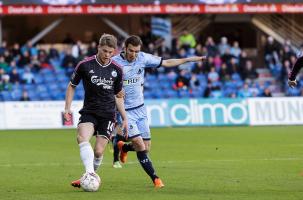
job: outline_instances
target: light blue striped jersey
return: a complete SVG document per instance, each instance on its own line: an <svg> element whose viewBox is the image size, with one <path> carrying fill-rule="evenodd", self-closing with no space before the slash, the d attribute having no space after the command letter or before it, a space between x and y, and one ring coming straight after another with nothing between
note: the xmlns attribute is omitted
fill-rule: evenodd
<svg viewBox="0 0 303 200"><path fill-rule="evenodd" d="M139 52L137 58L132 62L131 63L127 61L124 57L123 53L120 54L113 57L112 60L118 64L122 68L123 72L123 87L125 91L125 109L129 109L137 107L143 104L144 102L144 97L142 87L143 82L144 84L144 76L145 68L148 67L160 67L162 62L162 58L157 56L142 52Z"/></svg>

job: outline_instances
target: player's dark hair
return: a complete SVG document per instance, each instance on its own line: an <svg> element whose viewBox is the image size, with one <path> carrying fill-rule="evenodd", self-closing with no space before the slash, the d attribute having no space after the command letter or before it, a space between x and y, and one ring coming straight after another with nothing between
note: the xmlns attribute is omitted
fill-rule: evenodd
<svg viewBox="0 0 303 200"><path fill-rule="evenodd" d="M103 34L100 39L99 41L99 45L102 46L106 46L116 49L117 47L117 38L114 36L110 34Z"/></svg>
<svg viewBox="0 0 303 200"><path fill-rule="evenodd" d="M142 42L139 36L135 35L132 35L126 39L124 43L125 47L126 48L127 48L129 44L130 44L134 46L142 46Z"/></svg>

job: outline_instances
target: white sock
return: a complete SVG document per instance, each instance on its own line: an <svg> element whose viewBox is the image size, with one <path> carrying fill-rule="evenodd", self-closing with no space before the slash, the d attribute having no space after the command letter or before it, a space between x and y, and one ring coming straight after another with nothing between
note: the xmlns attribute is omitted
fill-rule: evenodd
<svg viewBox="0 0 303 200"><path fill-rule="evenodd" d="M83 142L79 144L80 150L80 156L83 164L85 168L85 171L89 173L93 173L94 171L94 152L92 148L90 143L88 142Z"/></svg>
<svg viewBox="0 0 303 200"><path fill-rule="evenodd" d="M96 172L102 163L103 158L103 154L101 157L97 158L95 156L94 161L94 168L95 172Z"/></svg>

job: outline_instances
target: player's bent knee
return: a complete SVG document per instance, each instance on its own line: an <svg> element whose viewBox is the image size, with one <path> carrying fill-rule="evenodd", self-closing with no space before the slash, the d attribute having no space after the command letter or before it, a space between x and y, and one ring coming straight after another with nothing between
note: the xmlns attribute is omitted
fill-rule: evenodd
<svg viewBox="0 0 303 200"><path fill-rule="evenodd" d="M103 155L103 151L98 151L96 149L94 153L96 158L101 158Z"/></svg>
<svg viewBox="0 0 303 200"><path fill-rule="evenodd" d="M78 134L77 139L78 144L82 143L83 142L87 142L90 140L86 137L82 137L84 136Z"/></svg>
<svg viewBox="0 0 303 200"><path fill-rule="evenodd" d="M139 152L137 151L144 151L146 150L145 145L142 139L143 138L137 137L135 138L133 138L132 141L133 146L135 150L135 151Z"/></svg>

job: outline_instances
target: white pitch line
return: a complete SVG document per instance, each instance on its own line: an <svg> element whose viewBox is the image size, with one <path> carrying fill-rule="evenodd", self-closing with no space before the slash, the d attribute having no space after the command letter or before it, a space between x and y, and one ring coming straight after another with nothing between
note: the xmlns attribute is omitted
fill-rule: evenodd
<svg viewBox="0 0 303 200"><path fill-rule="evenodd" d="M250 159L227 159L207 160L201 160L175 161L154 161L154 163L161 164L167 164L186 163L194 163L213 162L234 162L253 161L303 161L303 158L298 158L292 157L294 158L270 158ZM81 162L73 163L64 163L48 162L50 163L44 162L46 163L30 163L10 164L0 164L0 167L41 167L52 166L56 167L63 166L81 166L82 164ZM138 164L138 162L136 161L131 161L126 163L128 165ZM106 162L101 165L112 165L112 163L108 162Z"/></svg>

